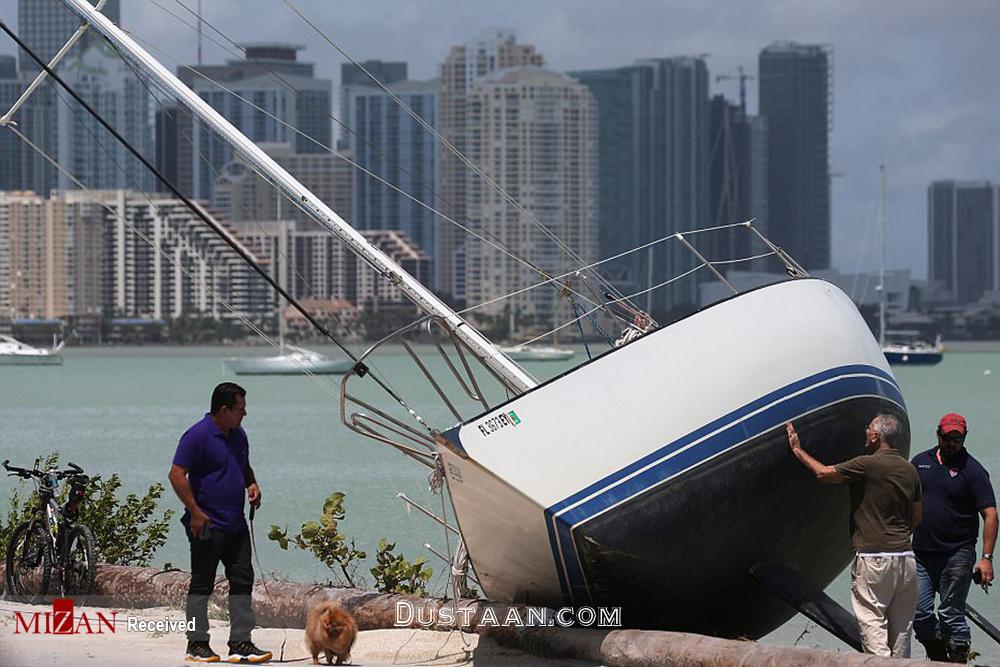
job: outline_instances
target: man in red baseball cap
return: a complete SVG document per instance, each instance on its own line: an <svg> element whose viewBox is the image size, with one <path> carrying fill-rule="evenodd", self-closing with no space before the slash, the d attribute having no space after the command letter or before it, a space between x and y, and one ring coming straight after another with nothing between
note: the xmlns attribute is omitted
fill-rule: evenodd
<svg viewBox="0 0 1000 667"><path fill-rule="evenodd" d="M917 562L918 598L914 624L915 637L924 645L929 659L966 664L970 648L971 637L965 614L965 604L975 570L985 589L994 579L992 559L998 532L998 517L994 493L987 470L965 449L968 427L965 417L956 413L949 413L940 418L937 430L937 446L914 457L912 461L919 475L923 491L923 521L914 533L913 547ZM976 553L980 516L984 519L982 557L977 560ZM935 595L940 596L940 604L935 615Z"/></svg>

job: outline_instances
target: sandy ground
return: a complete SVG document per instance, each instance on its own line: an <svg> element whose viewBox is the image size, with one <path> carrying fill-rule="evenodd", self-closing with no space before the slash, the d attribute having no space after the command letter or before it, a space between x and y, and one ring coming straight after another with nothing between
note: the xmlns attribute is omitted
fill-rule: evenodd
<svg viewBox="0 0 1000 667"><path fill-rule="evenodd" d="M27 613L51 611L51 607L24 605L2 600L0 604L0 664L4 667L23 667L41 665L97 665L112 667L145 667L183 665L186 642L183 632L129 631L126 619L130 616L145 620L183 620L183 612L169 608L118 611L115 634L59 636L15 634L15 612ZM543 659L500 647L489 640L473 635L415 630L375 630L360 632L352 651L352 665L474 665L480 667L515 665L519 667L590 667L588 662ZM284 663L311 664L311 657L305 649L302 630L257 628L252 636L257 645L274 653L272 664L279 664L279 650L284 641ZM212 648L225 660L229 627L226 621L211 620ZM77 607L75 614L85 613L93 620L99 610L107 616L109 609Z"/></svg>

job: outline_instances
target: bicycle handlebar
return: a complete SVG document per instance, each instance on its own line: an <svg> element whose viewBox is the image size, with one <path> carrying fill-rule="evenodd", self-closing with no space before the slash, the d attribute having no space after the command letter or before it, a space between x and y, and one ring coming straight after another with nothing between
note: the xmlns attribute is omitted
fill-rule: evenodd
<svg viewBox="0 0 1000 667"><path fill-rule="evenodd" d="M2 465L8 473L8 476L16 476L28 479L35 477L41 479L49 472L38 469L30 470L9 465L9 460L4 460ZM78 475L83 475L83 469L70 461L68 464L69 468L62 471L55 471L57 478L62 479Z"/></svg>

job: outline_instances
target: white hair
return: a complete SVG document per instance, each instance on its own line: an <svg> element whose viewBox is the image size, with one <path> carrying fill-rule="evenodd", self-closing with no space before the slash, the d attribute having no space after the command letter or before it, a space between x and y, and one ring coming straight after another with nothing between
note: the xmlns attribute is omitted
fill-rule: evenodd
<svg viewBox="0 0 1000 667"><path fill-rule="evenodd" d="M898 438L901 432L901 422L897 416L889 414L879 414L872 420L870 428L879 435L880 440L892 447L896 446Z"/></svg>

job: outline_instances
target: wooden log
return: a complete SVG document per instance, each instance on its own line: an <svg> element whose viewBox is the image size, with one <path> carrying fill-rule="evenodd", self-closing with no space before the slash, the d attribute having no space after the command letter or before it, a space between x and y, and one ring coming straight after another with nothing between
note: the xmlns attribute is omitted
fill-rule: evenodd
<svg viewBox="0 0 1000 667"><path fill-rule="evenodd" d="M659 631L542 628L491 628L479 630L479 635L493 638L497 643L546 657L585 660L610 667L815 667L831 665L843 665L849 667L901 667L916 665L945 665L913 659L895 659L859 653L853 651L837 652L801 647L765 644L752 641L738 641L685 633ZM917 653L921 651L919 644L915 644Z"/></svg>
<svg viewBox="0 0 1000 667"><path fill-rule="evenodd" d="M884 658L852 652L838 652L724 639L678 632L625 630L609 630L545 627L507 627L489 624L487 616L503 621L511 609L526 619L526 608L472 600L446 601L407 595L391 595L350 588L337 588L283 581L256 582L253 592L253 605L258 624L264 627L304 628L308 608L322 600L335 600L352 613L360 630L402 627L449 630L458 628L490 638L500 644L545 657L585 660L613 667L810 667L835 664L851 667L882 667L936 664L919 661ZM142 608L158 606L184 606L190 575L180 570L162 571L150 568L103 565L98 568L94 595L76 601L79 606L109 606L119 608ZM226 609L229 584L220 576L211 601ZM397 603L411 604L411 623L397 626ZM445 622L449 617L455 619L454 623Z"/></svg>

